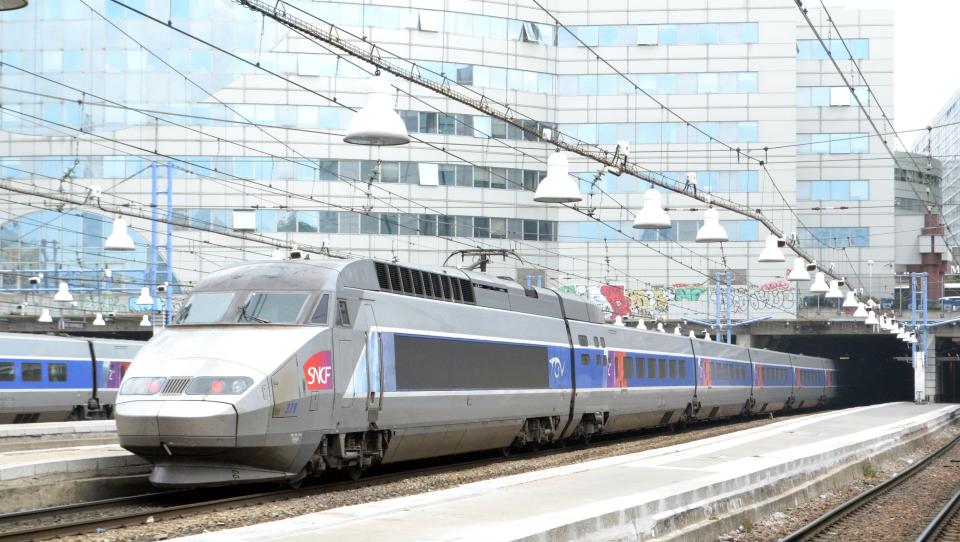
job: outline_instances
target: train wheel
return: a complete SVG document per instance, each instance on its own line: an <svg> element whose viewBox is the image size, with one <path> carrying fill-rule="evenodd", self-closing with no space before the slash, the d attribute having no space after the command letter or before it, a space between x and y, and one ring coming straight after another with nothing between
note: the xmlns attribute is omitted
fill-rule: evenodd
<svg viewBox="0 0 960 542"><path fill-rule="evenodd" d="M360 479L362 475L362 468L354 465L355 466L350 466L345 469L345 473L351 481L356 481Z"/></svg>

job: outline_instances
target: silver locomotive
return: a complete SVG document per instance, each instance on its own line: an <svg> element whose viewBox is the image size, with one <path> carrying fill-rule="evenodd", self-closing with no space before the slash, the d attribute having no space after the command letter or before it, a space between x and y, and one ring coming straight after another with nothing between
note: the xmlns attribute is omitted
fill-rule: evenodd
<svg viewBox="0 0 960 542"><path fill-rule="evenodd" d="M563 439L589 439L592 435L756 412L821 405L836 397L836 370L832 361L608 325L594 304L544 288L524 288L511 281L457 269L406 266L369 259L342 261L274 261L243 264L211 274L198 285L174 323L141 349L124 380L117 400L116 415L120 445L155 464L150 481L159 486L199 486L265 481L296 482L308 475L341 468L353 476L376 464L498 448L536 447Z"/></svg>

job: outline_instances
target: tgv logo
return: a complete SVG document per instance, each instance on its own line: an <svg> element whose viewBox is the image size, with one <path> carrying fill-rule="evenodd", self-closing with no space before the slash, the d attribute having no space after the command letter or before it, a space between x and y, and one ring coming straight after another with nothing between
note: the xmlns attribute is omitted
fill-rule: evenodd
<svg viewBox="0 0 960 542"><path fill-rule="evenodd" d="M332 380L331 351L323 351L317 353L312 356L305 362L303 367L306 386L307 390L314 391L331 389L333 384Z"/></svg>

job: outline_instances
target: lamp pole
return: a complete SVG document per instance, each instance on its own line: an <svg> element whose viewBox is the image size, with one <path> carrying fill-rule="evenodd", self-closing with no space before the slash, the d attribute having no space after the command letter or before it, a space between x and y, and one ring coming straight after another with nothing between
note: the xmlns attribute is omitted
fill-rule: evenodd
<svg viewBox="0 0 960 542"><path fill-rule="evenodd" d="M911 305L912 313L911 323L917 338L917 344L911 344L912 362L914 370L915 401L919 403L924 402L926 397L926 387L925 383L928 330L928 318L927 303L928 293L927 289L928 283L928 276L926 272L910 272Z"/></svg>

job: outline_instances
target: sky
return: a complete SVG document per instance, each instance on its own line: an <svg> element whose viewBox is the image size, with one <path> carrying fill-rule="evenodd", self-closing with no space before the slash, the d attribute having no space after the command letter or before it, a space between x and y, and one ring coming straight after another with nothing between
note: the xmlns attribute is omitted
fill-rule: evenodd
<svg viewBox="0 0 960 542"><path fill-rule="evenodd" d="M894 10L895 28L894 40L895 54L895 83L894 123L898 131L926 127L960 86L960 50L957 24L960 19L960 0L836 0L827 3L828 9L832 6L842 6L854 9L890 9ZM901 135L906 146L911 146L916 133L905 133ZM819 0L804 0L810 7L819 6Z"/></svg>

